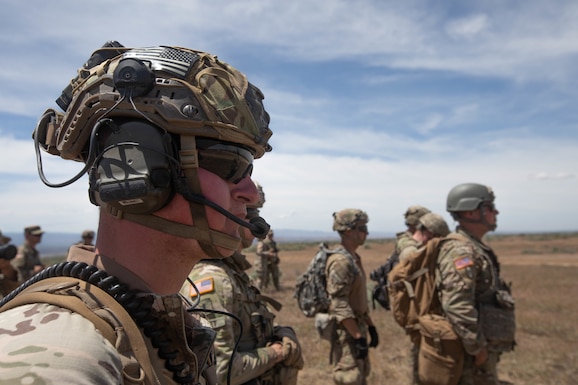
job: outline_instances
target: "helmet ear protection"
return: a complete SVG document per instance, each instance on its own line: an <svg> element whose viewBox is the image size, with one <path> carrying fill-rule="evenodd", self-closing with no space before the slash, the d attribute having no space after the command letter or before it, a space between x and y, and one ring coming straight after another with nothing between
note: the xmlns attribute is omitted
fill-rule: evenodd
<svg viewBox="0 0 578 385"><path fill-rule="evenodd" d="M115 121L107 119L101 121L105 126L99 129L98 137L99 155L90 171L89 176L89 195L92 203L99 206L108 205L127 213L136 214L149 214L158 210L167 204L174 194L172 175L174 171L174 151L170 135L159 128L146 121L133 120L127 121Z"/></svg>

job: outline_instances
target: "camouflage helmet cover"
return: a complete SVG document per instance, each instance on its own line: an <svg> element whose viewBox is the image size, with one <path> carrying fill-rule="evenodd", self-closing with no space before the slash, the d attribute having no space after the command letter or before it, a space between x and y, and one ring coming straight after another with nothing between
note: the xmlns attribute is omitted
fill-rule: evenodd
<svg viewBox="0 0 578 385"><path fill-rule="evenodd" d="M460 184L451 189L447 197L447 211L451 213L456 212L475 210L484 202L493 202L495 198L492 188L485 185L474 183L463 183L465 184Z"/></svg>
<svg viewBox="0 0 578 385"><path fill-rule="evenodd" d="M38 125L35 135L45 151L63 158L85 161L89 138L93 127L103 117L144 118L170 133L179 135L204 137L237 144L247 148L258 158L271 149L268 140L272 134L268 126L269 116L262 103L264 96L258 88L248 82L244 74L211 54L185 48L163 46L144 48L126 48L117 44L95 51L85 66L79 69L78 75L65 90L57 102L65 112L61 113L51 109L44 113ZM143 82L142 86L123 93L121 87L123 76L132 76L130 65L138 64L136 77Z"/></svg>
<svg viewBox="0 0 578 385"><path fill-rule="evenodd" d="M258 182L254 182L258 192L259 197L257 203L254 205L249 205L246 207L250 208L254 208L259 209L263 207L265 203L266 199L265 198L265 194L263 188Z"/></svg>
<svg viewBox="0 0 578 385"><path fill-rule="evenodd" d="M408 208L404 214L405 220L405 224L408 226L415 226L418 224L419 218L426 214L431 212L430 210L423 206L417 205L413 205Z"/></svg>
<svg viewBox="0 0 578 385"><path fill-rule="evenodd" d="M367 213L359 209L345 209L338 212L333 213L334 222L333 223L333 231L345 231L353 228L359 223L367 223L369 220Z"/></svg>
<svg viewBox="0 0 578 385"><path fill-rule="evenodd" d="M446 222L443 217L438 214L432 213L428 213L419 218L419 224L424 227L429 231L435 236L444 237L448 235L450 231L448 226Z"/></svg>

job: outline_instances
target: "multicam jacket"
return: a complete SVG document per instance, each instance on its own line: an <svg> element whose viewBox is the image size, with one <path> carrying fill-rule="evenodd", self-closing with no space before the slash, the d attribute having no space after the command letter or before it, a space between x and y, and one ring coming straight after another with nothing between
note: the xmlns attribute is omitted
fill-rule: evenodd
<svg viewBox="0 0 578 385"><path fill-rule="evenodd" d="M177 372L191 378L190 383L214 383L215 379L207 369L213 363L212 344L214 332L186 312L182 299L178 294L162 296L141 292L140 297L147 305L147 336L120 304L104 291L78 278L66 277L45 278L30 288L33 296L40 295L62 305L39 302L11 307L28 293L22 294L7 302L0 315L0 379L11 384L33 383L38 384L178 384L174 377ZM83 248L72 247L69 257L73 256L74 263L82 260L91 262L101 269L114 263ZM160 350L171 351L170 358L160 358ZM162 350L153 346L152 337L162 342ZM203 371L207 374L208 378L200 378ZM168 370L172 365L176 371Z"/></svg>
<svg viewBox="0 0 578 385"><path fill-rule="evenodd" d="M443 244L438 257L438 269L436 273L436 283L443 311L461 340L467 353L475 356L484 346L491 350L506 351L512 349L514 342L514 323L513 300L510 295L509 289L500 276L500 265L492 249L463 230L458 228L457 233L464 237L464 240L449 240ZM490 320L491 325L486 325L483 320L487 318L487 313L493 313L492 309L501 309L498 317L502 321ZM502 335L501 339L505 335L505 340L497 341L487 334L492 333L492 329ZM489 331L484 326L491 326Z"/></svg>
<svg viewBox="0 0 578 385"><path fill-rule="evenodd" d="M201 296L198 308L218 310L234 314L241 320L243 330L237 352L234 356L230 376L232 385L244 383L261 376L275 365L275 351L271 348L266 346L272 339L274 332L273 320L275 315L269 311L259 290L251 284L250 279L244 271L250 266L242 254L237 253L231 257L220 260L203 260L194 267L189 277L195 284ZM220 384L227 384L226 380L232 353L236 340L240 334L240 328L236 321L230 316L208 312L206 315L217 334L215 342L215 351L217 358L217 374ZM186 283L180 293L196 301L197 293L190 283Z"/></svg>
<svg viewBox="0 0 578 385"><path fill-rule="evenodd" d="M327 291L331 299L330 312L336 319L338 323L348 318L353 318L363 325L367 324L367 319L369 316L369 308L368 304L365 273L359 255L356 254L352 255L341 246L336 252L328 257L326 265Z"/></svg>
<svg viewBox="0 0 578 385"><path fill-rule="evenodd" d="M396 239L395 252L399 255L401 255L402 251L406 248L412 246L417 248L418 247L418 243L413 237L412 233L408 231L404 231L406 232L400 232L396 234Z"/></svg>
<svg viewBox="0 0 578 385"><path fill-rule="evenodd" d="M18 247L18 252L15 258L11 262L11 263L18 273L18 282L22 282L28 280L33 274L34 266L43 264L40 260L39 252L25 241L23 244Z"/></svg>

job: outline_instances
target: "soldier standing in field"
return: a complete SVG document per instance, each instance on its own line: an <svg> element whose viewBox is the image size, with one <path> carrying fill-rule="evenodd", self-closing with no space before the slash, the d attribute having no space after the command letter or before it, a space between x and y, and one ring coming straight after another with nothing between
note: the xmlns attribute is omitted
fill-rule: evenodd
<svg viewBox="0 0 578 385"><path fill-rule="evenodd" d="M399 256L399 261L402 262L427 244L432 238L444 237L448 235L450 231L446 221L438 214L432 213L431 212L423 215L419 218L413 234L412 239L416 241L415 245L408 243ZM412 344L410 354L409 363L412 369L412 377L413 385L420 385L419 376L418 358L419 350L419 339L412 339Z"/></svg>
<svg viewBox="0 0 578 385"><path fill-rule="evenodd" d="M400 255L404 248L411 246L416 246L418 242L413 238L413 235L419 222L419 218L426 214L431 212L430 210L422 206L418 205L414 205L409 207L404 214L405 222L407 229L404 231L396 234L396 241L394 254Z"/></svg>
<svg viewBox="0 0 578 385"><path fill-rule="evenodd" d="M271 309L281 310L281 304L275 300L262 294L258 288L254 286L245 271L252 267L240 250L230 257L220 260L203 260L195 266L189 276L190 281L184 284L181 293L193 301L200 301L199 308L219 311L219 313L207 312L206 316L211 322L212 327L217 333L214 345L217 359L217 374L219 384L228 384L234 385L247 384L274 385L296 385L298 372L304 366L300 345L294 330L287 326L280 326L274 323L275 315ZM262 207L262 201L255 207L247 207L249 219L259 216L258 208ZM243 247L250 247L254 238L249 232L243 231ZM236 353L232 352L235 341L240 338L240 342ZM237 316L239 324L230 314Z"/></svg>
<svg viewBox="0 0 578 385"><path fill-rule="evenodd" d="M449 234L450 231L446 221L439 214L431 213L427 213L419 218L416 227L416 229L412 235L413 240L417 243L413 244L408 242L399 255L399 260L402 261L420 248L426 245L429 240L439 237L444 237Z"/></svg>
<svg viewBox="0 0 578 385"><path fill-rule="evenodd" d="M95 232L91 230L86 230L81 233L81 239L77 244L77 245L81 245L92 246L94 241L95 236Z"/></svg>
<svg viewBox="0 0 578 385"><path fill-rule="evenodd" d="M328 257L326 265L327 289L331 301L329 312L330 316L335 318L337 325L336 336L331 342L332 346L333 378L335 385L365 385L370 371L370 364L368 356L368 347L376 347L379 342L378 334L369 313L365 272L359 255L356 251L358 247L364 244L368 234L368 216L364 211L357 209L345 209L333 214L333 230L338 232L342 244ZM367 341L368 333L370 337L369 345Z"/></svg>
<svg viewBox="0 0 578 385"><path fill-rule="evenodd" d="M45 268L44 264L40 261L40 255L36 247L42 241L42 237L44 233L40 226L36 225L25 227L24 232L24 243L18 247L18 252L15 258L11 262L12 266L18 271L18 282L21 283L27 280Z"/></svg>
<svg viewBox="0 0 578 385"><path fill-rule="evenodd" d="M251 178L253 161L270 151L269 115L264 109L262 92L232 66L207 53L180 47L126 48L116 42L109 42L90 57L57 101L64 113L50 109L43 114L33 135L37 150L85 163L85 168L65 182L52 184L45 178L39 158L39 172L45 184L55 188L72 183L89 171L89 200L100 207L97 246L73 245L66 261L49 267L0 301L0 378L8 383L101 384L216 384L216 376L213 346L215 332L191 313L195 311L178 292L195 264L202 259L229 258L241 245L240 227L264 236L268 228L262 219L247 221L247 206L257 203L258 192Z"/></svg>
<svg viewBox="0 0 578 385"><path fill-rule="evenodd" d="M0 230L0 300L18 286L17 276L18 277L17 272L12 265L10 261L17 255L17 249L14 245L10 244L11 238L3 235Z"/></svg>
<svg viewBox="0 0 578 385"><path fill-rule="evenodd" d="M276 242L274 239L274 231L270 229L265 239L258 241L256 248L256 253L261 263L261 271L256 274L260 276L261 287L260 285L261 290L267 290L270 279L273 281L273 284L276 291L280 291L280 271L279 266L280 260L278 254L278 250Z"/></svg>
<svg viewBox="0 0 578 385"><path fill-rule="evenodd" d="M494 203L495 197L491 187L475 183L463 183L452 188L447 197L447 210L458 223L455 233L462 239L450 239L442 245L438 258L438 266L436 282L443 311L456 333L461 339L465 352L464 368L458 385L499 385L497 365L502 354L512 350L515 344L515 327L514 304L510 288L502 279L498 258L494 252L482 239L487 233L496 229L498 211Z"/></svg>

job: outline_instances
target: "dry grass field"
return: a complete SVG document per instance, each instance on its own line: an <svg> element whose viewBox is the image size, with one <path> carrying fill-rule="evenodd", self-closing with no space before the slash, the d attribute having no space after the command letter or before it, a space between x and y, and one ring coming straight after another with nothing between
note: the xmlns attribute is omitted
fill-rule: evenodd
<svg viewBox="0 0 578 385"><path fill-rule="evenodd" d="M500 258L504 280L513 282L513 293L517 303L517 346L514 352L504 355L499 367L501 379L509 381L517 385L572 385L578 383L578 302L578 234L542 234L529 235L491 236L488 241ZM299 384L322 385L331 384L331 368L329 364L329 343L319 339L312 320L301 314L292 296L295 279L305 268L316 251L317 244L280 244L280 251L283 291L269 293L285 305L276 318L280 324L293 326L297 331L304 349L305 367L300 373ZM369 384L410 384L408 362L409 342L403 331L393 320L391 314L378 306L371 314L380 334L380 345L375 349L369 349L372 368ZM367 275L385 261L393 249L393 240L371 241L359 249ZM251 262L255 258L249 249L246 254ZM370 288L374 283L368 279Z"/></svg>

